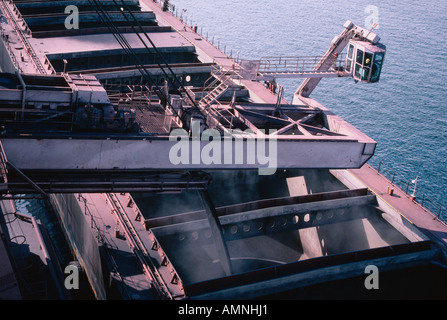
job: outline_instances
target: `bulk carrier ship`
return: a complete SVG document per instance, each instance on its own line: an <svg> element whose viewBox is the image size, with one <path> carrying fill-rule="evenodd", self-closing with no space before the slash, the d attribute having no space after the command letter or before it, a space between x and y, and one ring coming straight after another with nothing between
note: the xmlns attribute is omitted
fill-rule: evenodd
<svg viewBox="0 0 447 320"><path fill-rule="evenodd" d="M375 33L347 21L329 45L328 51L320 57L272 57L255 60L233 59L176 16L172 3L146 0L1 0L0 149L2 203L0 297L11 299L97 299L152 300L384 298L445 298L447 225L366 163L374 156L376 142L309 96L321 80L327 77L350 77L368 87L379 81L387 49ZM63 233L62 239L53 237L44 223L17 210L16 199L43 198ZM303 80L291 102L285 100L278 79L294 78ZM81 276L68 283L67 266L57 254L58 241L66 243L73 258L67 265ZM380 283L367 282L376 271Z"/></svg>

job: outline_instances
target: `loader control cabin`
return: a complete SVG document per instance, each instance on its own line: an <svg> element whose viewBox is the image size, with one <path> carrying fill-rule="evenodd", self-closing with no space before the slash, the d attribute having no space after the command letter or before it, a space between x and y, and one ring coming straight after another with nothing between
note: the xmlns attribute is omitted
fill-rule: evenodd
<svg viewBox="0 0 447 320"><path fill-rule="evenodd" d="M374 83L379 81L383 62L386 50L386 46L379 43L373 44L365 41L351 40L350 39L346 61L346 71L352 73L353 78L357 81L360 81L368 83Z"/></svg>

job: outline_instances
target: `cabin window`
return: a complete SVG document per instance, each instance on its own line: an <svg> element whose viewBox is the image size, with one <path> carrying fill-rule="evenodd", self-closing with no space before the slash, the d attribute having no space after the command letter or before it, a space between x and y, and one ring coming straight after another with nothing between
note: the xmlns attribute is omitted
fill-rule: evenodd
<svg viewBox="0 0 447 320"><path fill-rule="evenodd" d="M364 60L362 74L362 80L368 80L368 76L369 78L371 63L372 65L373 54L368 52L365 52L364 56Z"/></svg>
<svg viewBox="0 0 447 320"><path fill-rule="evenodd" d="M354 75L356 79L359 79L361 76L361 65L357 64L356 63L355 68Z"/></svg>
<svg viewBox="0 0 447 320"><path fill-rule="evenodd" d="M357 53L356 62L360 64L363 64L363 59L364 55L363 53L365 52L361 51L363 50L357 49Z"/></svg>
<svg viewBox="0 0 447 320"><path fill-rule="evenodd" d="M356 60L354 72L354 77L357 79L361 79L363 75L363 70L364 56L364 52L362 51L363 50L357 49L356 54Z"/></svg>
<svg viewBox="0 0 447 320"><path fill-rule="evenodd" d="M370 82L375 82L379 81L384 55L383 53L376 53L374 57L374 59L372 67L372 72Z"/></svg>
<svg viewBox="0 0 447 320"><path fill-rule="evenodd" d="M349 46L347 58L346 69L347 72L351 72L352 65L352 61L354 50L354 45L350 44Z"/></svg>
<svg viewBox="0 0 447 320"><path fill-rule="evenodd" d="M351 59L352 59L353 54L354 50L354 45L350 44L348 52L348 58Z"/></svg>

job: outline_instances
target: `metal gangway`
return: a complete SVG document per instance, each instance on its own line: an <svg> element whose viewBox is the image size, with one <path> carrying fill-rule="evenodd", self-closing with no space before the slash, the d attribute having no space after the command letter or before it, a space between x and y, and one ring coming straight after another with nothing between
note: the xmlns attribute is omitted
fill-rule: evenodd
<svg viewBox="0 0 447 320"><path fill-rule="evenodd" d="M332 57L332 62L330 68L327 70L319 70L318 65L323 58L322 56L282 56L276 57L268 56L260 58L257 65L258 66L256 80L265 80L263 81L273 80L279 78L311 78L334 77L338 77L351 76L351 74L345 71L345 61L346 59L344 54L340 54Z"/></svg>

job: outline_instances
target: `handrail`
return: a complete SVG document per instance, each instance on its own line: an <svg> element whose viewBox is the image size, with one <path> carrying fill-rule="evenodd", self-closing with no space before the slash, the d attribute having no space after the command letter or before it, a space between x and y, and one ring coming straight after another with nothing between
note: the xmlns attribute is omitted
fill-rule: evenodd
<svg viewBox="0 0 447 320"><path fill-rule="evenodd" d="M412 180L407 179L402 176L398 174L396 170L392 170L382 167L383 161L379 160L376 168L373 164L369 163L370 166L377 171L378 174L381 174L388 178L391 177L390 182L394 185L398 187L409 197L414 195L409 193L410 184ZM434 216L434 219L438 219L442 223L447 225L447 209L440 203L430 198L426 197L425 193L423 193L420 202L418 201L418 197L414 197L414 202L418 204L428 212ZM430 209L426 204L430 204ZM437 211L437 213L434 212Z"/></svg>
<svg viewBox="0 0 447 320"><path fill-rule="evenodd" d="M265 56L260 58L260 65L259 72L264 74L267 73L297 73L310 72L315 71L315 68L318 64L322 58L321 56L276 56L278 57L270 56ZM336 57L332 63L331 69L336 70L342 68L344 64L345 58L344 54L341 54Z"/></svg>
<svg viewBox="0 0 447 320"><path fill-rule="evenodd" d="M219 120L223 120L227 122L231 129L232 125L232 121L230 121L223 116L216 108L211 107L212 102L216 102L220 105L218 98L223 93L228 89L231 84L232 79L231 75L235 74L235 70L226 70L221 66L217 65L212 67L212 76L216 79L204 89L201 100L199 102L203 110L207 113L207 117L206 121L207 123L211 120L207 119L210 118L215 117L214 121L219 128L224 131L227 131L227 129ZM206 89L211 90L205 95L204 93ZM217 86L213 86L219 82L221 83ZM215 95L219 90L223 91ZM206 101L208 97L212 100ZM237 77L239 75L236 73Z"/></svg>

